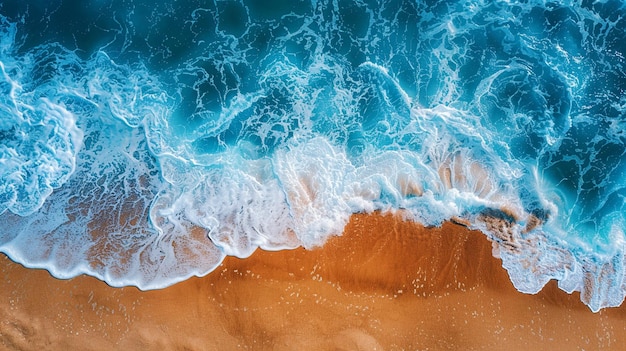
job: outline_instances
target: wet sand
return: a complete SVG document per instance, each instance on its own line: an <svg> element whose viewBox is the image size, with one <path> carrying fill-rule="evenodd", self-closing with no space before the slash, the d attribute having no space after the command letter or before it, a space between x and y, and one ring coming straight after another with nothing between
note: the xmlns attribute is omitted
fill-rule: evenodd
<svg viewBox="0 0 626 351"><path fill-rule="evenodd" d="M303 249L275 252L257 250L249 259L227 258L217 270L202 278L193 278L163 290L142 292L134 288L112 288L93 278L83 276L65 281L52 278L46 271L25 269L2 256L0 260L0 349L15 350L401 350L620 350L626 347L626 308L607 309L595 314L580 302L577 293L569 295L551 283L537 295L521 294L515 290L499 260L491 256L491 244L482 234L448 222L441 228L424 228L389 215L353 215L342 237L334 237L322 248L309 251Z"/></svg>

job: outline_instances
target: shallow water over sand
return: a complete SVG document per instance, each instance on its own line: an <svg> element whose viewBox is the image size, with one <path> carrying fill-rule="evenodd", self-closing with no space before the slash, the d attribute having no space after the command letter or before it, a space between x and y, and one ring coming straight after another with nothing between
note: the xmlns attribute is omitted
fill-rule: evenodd
<svg viewBox="0 0 626 351"><path fill-rule="evenodd" d="M490 350L501 348L504 342L510 350L545 349L621 349L626 333L626 314L622 308L592 313L575 295L568 295L551 283L537 295L521 294L513 287L499 261L491 256L492 244L480 233L447 223L442 229L427 229L392 218L374 215L352 217L343 236L332 238L324 248L309 251L302 249L275 252L257 251L249 259L227 258L215 272L204 278L194 278L161 290L142 292L134 288L112 288L98 280L83 276L66 281L54 279L45 271L25 269L5 259L1 264L0 344L22 350L59 349L128 349L165 350L186 348L194 350L449 350L453 349Z"/></svg>

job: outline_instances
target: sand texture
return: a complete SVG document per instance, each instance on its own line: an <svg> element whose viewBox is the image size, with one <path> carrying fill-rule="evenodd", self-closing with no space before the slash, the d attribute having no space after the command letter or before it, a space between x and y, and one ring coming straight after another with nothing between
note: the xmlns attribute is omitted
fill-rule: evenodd
<svg viewBox="0 0 626 351"><path fill-rule="evenodd" d="M626 349L626 308L607 309L595 314L580 302L577 294L569 295L550 284L538 295L524 295L515 290L499 260L493 257L491 244L482 234L448 222L441 228L425 228L389 215L353 215L342 237L334 237L322 248L309 251L303 249L275 252L257 250L249 259L228 258L217 270L202 278L193 278L163 290L142 292L134 288L112 288L93 278L84 276L64 281L53 278L45 271L26 269L2 256L0 300L0 348L8 350L387 350L620 350Z"/></svg>

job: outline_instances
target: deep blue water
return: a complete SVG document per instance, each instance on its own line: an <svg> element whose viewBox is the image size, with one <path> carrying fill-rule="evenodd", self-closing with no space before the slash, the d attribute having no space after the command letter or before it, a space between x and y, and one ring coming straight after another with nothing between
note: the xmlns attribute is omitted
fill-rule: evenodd
<svg viewBox="0 0 626 351"><path fill-rule="evenodd" d="M626 168L626 6L620 1L340 1L149 1L5 0L0 3L0 221L0 250L26 266L46 268L60 279L88 273L116 286L135 285L145 289L161 288L194 275L208 274L227 255L246 257L258 247L271 250L321 245L331 235L340 233L352 212L400 211L407 219L434 226L450 219L466 221L497 243L497 252L519 291L536 292L551 278L565 291L578 290L592 310L622 304L626 289L624 280Z"/></svg>

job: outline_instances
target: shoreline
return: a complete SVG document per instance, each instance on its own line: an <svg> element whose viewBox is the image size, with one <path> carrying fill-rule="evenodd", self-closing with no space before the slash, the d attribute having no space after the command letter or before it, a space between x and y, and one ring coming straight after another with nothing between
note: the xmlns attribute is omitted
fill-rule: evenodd
<svg viewBox="0 0 626 351"><path fill-rule="evenodd" d="M579 293L567 294L552 281L537 295L522 294L514 288L499 259L493 258L491 244L483 234L449 222L438 228L425 228L418 224L404 221L398 216L375 214L354 214L341 236L331 237L323 247L311 250L257 251L246 260L228 256L216 270L201 278L195 277L161 290L141 291L134 287L113 288L92 277L82 276L68 280L56 280L47 271L23 268L2 255L0 269L3 278L0 293L0 344L9 350L82 349L88 350L121 349L169 350L174 349L209 350L372 350L417 349L442 350L455 349L488 350L501 348L504 342L509 350L548 349L619 349L626 341L626 307L609 308L593 314L580 300Z"/></svg>

